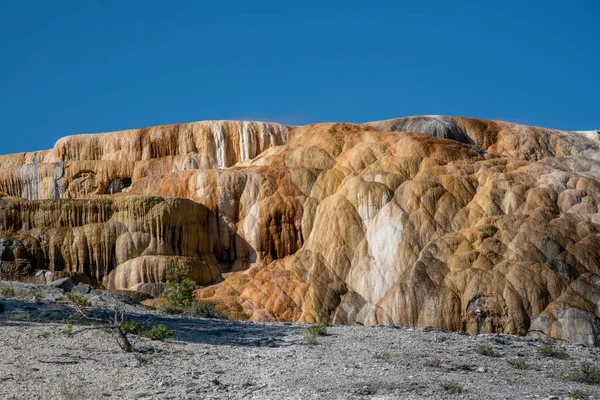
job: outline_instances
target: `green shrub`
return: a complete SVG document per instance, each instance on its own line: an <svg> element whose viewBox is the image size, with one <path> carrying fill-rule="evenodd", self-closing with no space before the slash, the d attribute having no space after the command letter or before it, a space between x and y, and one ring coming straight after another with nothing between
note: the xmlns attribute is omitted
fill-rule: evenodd
<svg viewBox="0 0 600 400"><path fill-rule="evenodd" d="M571 381L587 384L600 385L600 367L588 362L583 362L575 366L574 370L571 371L567 377Z"/></svg>
<svg viewBox="0 0 600 400"><path fill-rule="evenodd" d="M543 346L538 348L537 351L539 354L545 357L561 359L566 359L570 358L570 357L567 352L562 349L553 346L547 345L549 346Z"/></svg>
<svg viewBox="0 0 600 400"><path fill-rule="evenodd" d="M129 321L123 321L121 324L121 330L122 330L124 334L129 334L138 335L143 333L146 329L146 327L142 324L132 320L127 320Z"/></svg>
<svg viewBox="0 0 600 400"><path fill-rule="evenodd" d="M185 313L192 315L206 318L225 319L226 317L222 311L217 308L213 303L199 301L195 301L190 304L188 311L187 309Z"/></svg>
<svg viewBox="0 0 600 400"><path fill-rule="evenodd" d="M535 365L527 363L524 357L518 357L517 358L507 359L506 362L511 366L516 369L523 370L531 369L535 369L537 368Z"/></svg>
<svg viewBox="0 0 600 400"><path fill-rule="evenodd" d="M61 330L61 333L67 335L72 335L73 333L73 326L71 322L68 322L66 327Z"/></svg>
<svg viewBox="0 0 600 400"><path fill-rule="evenodd" d="M162 341L173 334L173 332L168 330L165 326L161 324L162 325L153 326L146 332L143 333L143 336L153 340L157 340Z"/></svg>
<svg viewBox="0 0 600 400"><path fill-rule="evenodd" d="M167 301L160 306L159 310L168 314L182 314L206 318L225 319L228 317L213 304L208 302L204 302L192 301L184 305Z"/></svg>
<svg viewBox="0 0 600 400"><path fill-rule="evenodd" d="M462 386L456 381L454 380L447 380L449 381L444 381L440 383L440 385L447 393L452 394L457 394L462 392L463 390Z"/></svg>
<svg viewBox="0 0 600 400"><path fill-rule="evenodd" d="M74 305L79 308L84 308L90 306L91 304L90 300L84 296L76 293L70 292L66 295L67 302L68 301Z"/></svg>
<svg viewBox="0 0 600 400"><path fill-rule="evenodd" d="M1 291L2 296L6 298L11 298L15 296L15 289L11 287L3 287Z"/></svg>
<svg viewBox="0 0 600 400"><path fill-rule="evenodd" d="M327 334L327 324L325 323L318 323L312 325L308 328L311 334L315 336L326 336Z"/></svg>
<svg viewBox="0 0 600 400"><path fill-rule="evenodd" d="M177 305L190 305L194 299L193 293L195 289L195 282L189 278L185 269L174 262L168 269L166 278L167 286L162 296L170 303Z"/></svg>
<svg viewBox="0 0 600 400"><path fill-rule="evenodd" d="M305 333L306 340L308 345L312 345L310 346L317 345L318 343L317 336L313 334L312 334L310 330L306 330Z"/></svg>
<svg viewBox="0 0 600 400"><path fill-rule="evenodd" d="M185 306L176 304L168 301L166 301L158 307L159 310L165 313L170 314L184 314L186 309L186 307Z"/></svg>
<svg viewBox="0 0 600 400"><path fill-rule="evenodd" d="M499 357L500 355L495 351L494 347L490 344L479 344L474 349L476 353L482 355L490 357Z"/></svg>
<svg viewBox="0 0 600 400"><path fill-rule="evenodd" d="M317 323L311 325L305 332L306 337L308 345L317 345L317 339L319 336L323 336L327 335L327 323Z"/></svg>

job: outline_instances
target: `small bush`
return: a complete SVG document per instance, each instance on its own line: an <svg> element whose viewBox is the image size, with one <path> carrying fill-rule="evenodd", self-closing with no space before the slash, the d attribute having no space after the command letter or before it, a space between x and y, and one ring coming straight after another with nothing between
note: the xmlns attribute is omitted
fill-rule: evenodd
<svg viewBox="0 0 600 400"><path fill-rule="evenodd" d="M308 328L311 334L315 336L326 336L327 334L327 324L325 323L318 323L312 325Z"/></svg>
<svg viewBox="0 0 600 400"><path fill-rule="evenodd" d="M224 319L225 315L213 304L208 302L194 301L189 308L186 313L196 316L207 318Z"/></svg>
<svg viewBox="0 0 600 400"><path fill-rule="evenodd" d="M447 380L449 381L444 381L440 383L440 385L447 393L452 394L457 394L462 392L463 390L462 386L456 381L454 380Z"/></svg>
<svg viewBox="0 0 600 400"><path fill-rule="evenodd" d="M163 293L164 298L170 303L177 305L190 305L194 299L193 293L196 285L194 281L188 278L187 271L176 263L174 263L168 268L166 280L167 282L167 287Z"/></svg>
<svg viewBox="0 0 600 400"><path fill-rule="evenodd" d="M129 353L135 351L134 346L127 336L129 332L123 329L123 325L129 329L138 329L136 326L125 321L125 312L122 306L117 306L112 314L104 310L103 316L97 316L91 315L90 310L86 309L91 303L86 297L75 293L67 293L67 303L77 312L79 317L94 324L75 332L70 322L62 332L71 335L71 334L80 333L90 329L100 329L112 333L120 348L124 351Z"/></svg>
<svg viewBox="0 0 600 400"><path fill-rule="evenodd" d="M318 341L317 336L314 336L309 333L309 331L306 331L305 335L306 337L306 341L308 345L313 346L318 344Z"/></svg>
<svg viewBox="0 0 600 400"><path fill-rule="evenodd" d="M158 308L163 312L169 314L183 314L205 318L226 319L226 315L213 304L208 302L191 301L185 305L167 301Z"/></svg>
<svg viewBox="0 0 600 400"><path fill-rule="evenodd" d="M69 322L65 328L61 330L61 333L67 335L72 335L73 333L73 327L72 323Z"/></svg>
<svg viewBox="0 0 600 400"><path fill-rule="evenodd" d="M373 356L374 359L383 360L389 363L393 363L395 359L395 356L392 354L388 352L384 352L382 353L375 353Z"/></svg>
<svg viewBox="0 0 600 400"><path fill-rule="evenodd" d="M306 337L308 345L317 345L317 339L319 336L323 336L327 335L327 323L318 323L316 324L312 324L306 331Z"/></svg>
<svg viewBox="0 0 600 400"><path fill-rule="evenodd" d="M588 362L582 362L576 366L574 370L570 372L567 378L572 381L582 383L596 385L600 385L600 367Z"/></svg>
<svg viewBox="0 0 600 400"><path fill-rule="evenodd" d="M561 359L566 359L570 358L570 357L567 352L562 349L553 346L547 345L549 346L543 346L538 348L537 351L539 354L545 357Z"/></svg>
<svg viewBox="0 0 600 400"><path fill-rule="evenodd" d="M148 331L143 333L143 336L148 338L152 340L157 340L162 341L173 334L173 332L168 330L165 326L161 324L162 325L152 326Z"/></svg>
<svg viewBox="0 0 600 400"><path fill-rule="evenodd" d="M39 337L44 338L49 338L51 336L51 332L47 331L43 332L39 335Z"/></svg>
<svg viewBox="0 0 600 400"><path fill-rule="evenodd" d="M15 289L11 287L3 287L1 291L2 296L6 298L11 298L15 296Z"/></svg>
<svg viewBox="0 0 600 400"><path fill-rule="evenodd" d="M84 308L90 306L91 304L90 300L84 296L73 292L69 292L66 296L67 301L68 301L74 305L79 308Z"/></svg>
<svg viewBox="0 0 600 400"><path fill-rule="evenodd" d="M501 355L495 351L494 347L490 344L480 344L475 347L474 351L478 354L490 357L498 357Z"/></svg>
<svg viewBox="0 0 600 400"><path fill-rule="evenodd" d="M128 334L138 335L143 333L146 329L144 325L135 321L130 320L128 321L123 321L121 324L121 328L123 332L123 333Z"/></svg>
<svg viewBox="0 0 600 400"><path fill-rule="evenodd" d="M186 307L177 304L169 301L166 301L158 307L159 310L165 313L170 314L184 314Z"/></svg>
<svg viewBox="0 0 600 400"><path fill-rule="evenodd" d="M527 363L525 359L526 358L519 357L517 358L507 359L506 362L511 366L516 369L523 370L531 369L533 367Z"/></svg>

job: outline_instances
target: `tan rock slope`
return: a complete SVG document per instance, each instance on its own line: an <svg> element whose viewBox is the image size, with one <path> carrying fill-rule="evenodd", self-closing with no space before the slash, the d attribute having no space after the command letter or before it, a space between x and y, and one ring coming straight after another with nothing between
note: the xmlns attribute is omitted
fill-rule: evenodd
<svg viewBox="0 0 600 400"><path fill-rule="evenodd" d="M501 122L454 117L422 116L360 124L330 123L294 127L258 122L212 121L63 138L49 151L0 156L0 255L4 271L44 269L92 278L112 289L140 290L157 295L168 265L176 260L202 288L195 295L252 320L328 321L340 324L393 324L475 332L475 310L482 310L482 331L542 335L588 345L600 345L600 135L597 131L569 132Z"/></svg>

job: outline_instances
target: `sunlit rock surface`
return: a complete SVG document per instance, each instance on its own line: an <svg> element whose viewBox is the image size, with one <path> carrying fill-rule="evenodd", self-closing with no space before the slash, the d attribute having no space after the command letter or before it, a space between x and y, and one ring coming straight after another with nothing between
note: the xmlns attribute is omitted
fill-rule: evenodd
<svg viewBox="0 0 600 400"><path fill-rule="evenodd" d="M542 335L588 345L600 345L600 146L598 131L569 132L502 122L439 116L420 116L360 124L330 123L293 127L258 122L212 121L62 138L52 150L0 156L0 238L0 257L6 267L28 259L33 268L82 273L112 289L152 291L164 281L167 266L176 261L202 287L196 298L212 301L237 316L258 320L327 321L344 324L394 324L476 332L475 310L482 310L482 331Z"/></svg>

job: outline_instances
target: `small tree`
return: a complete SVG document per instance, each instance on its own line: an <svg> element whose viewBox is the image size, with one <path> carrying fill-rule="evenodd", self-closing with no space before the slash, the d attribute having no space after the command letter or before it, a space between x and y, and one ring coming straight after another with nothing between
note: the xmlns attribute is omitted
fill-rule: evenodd
<svg viewBox="0 0 600 400"><path fill-rule="evenodd" d="M165 289L164 296L167 301L176 305L185 306L190 305L194 302L194 297L193 293L196 285L194 281L188 278L186 270L175 262L168 269L166 278L167 284L167 288Z"/></svg>
<svg viewBox="0 0 600 400"><path fill-rule="evenodd" d="M69 329L69 333L80 333L89 329L104 329L112 333L121 349L127 352L134 352L134 343L132 343L127 336L130 333L134 333L132 324L128 324L125 320L125 312L118 305L114 310L113 316L106 311L108 310L103 310L103 315L99 317L93 316L88 309L92 303L84 296L72 292L67 294L66 298L70 306L85 320L98 324L94 326L88 327L75 332ZM136 341L141 333L141 329L137 334Z"/></svg>
<svg viewBox="0 0 600 400"><path fill-rule="evenodd" d="M105 330L113 334L120 348L126 352L134 352L136 343L140 336L151 338L153 340L163 340L174 333L168 330L163 325L151 326L131 320L126 320L126 314L121 304L115 307L114 312L110 313L106 310L102 310L102 315L92 315L89 309L91 302L84 296L72 292L67 294L67 304L71 306L85 321L93 323L94 325L74 331L70 323L63 333L74 334L80 333L92 329L100 329ZM129 335L133 336L133 342L129 337Z"/></svg>

